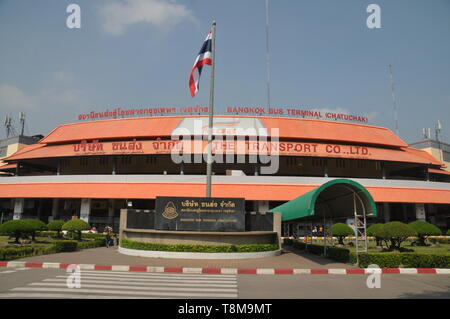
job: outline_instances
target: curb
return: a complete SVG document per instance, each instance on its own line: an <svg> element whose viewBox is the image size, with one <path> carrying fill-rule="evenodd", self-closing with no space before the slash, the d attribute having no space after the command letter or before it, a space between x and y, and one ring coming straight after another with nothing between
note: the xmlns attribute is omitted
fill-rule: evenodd
<svg viewBox="0 0 450 319"><path fill-rule="evenodd" d="M78 264L80 270L96 270L126 272L140 272L163 273L203 274L229 274L274 275L361 275L377 273L382 274L433 274L450 275L450 269L426 268L370 268L340 269L305 269L283 268L201 268L179 267L132 266L122 265L106 265L84 264ZM42 262L9 261L11 262L0 261L0 268L41 268L64 269L68 268L70 264Z"/></svg>

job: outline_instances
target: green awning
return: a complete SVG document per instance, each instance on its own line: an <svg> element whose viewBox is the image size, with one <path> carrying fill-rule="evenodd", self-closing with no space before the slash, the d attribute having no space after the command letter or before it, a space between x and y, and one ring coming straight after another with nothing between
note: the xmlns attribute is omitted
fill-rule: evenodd
<svg viewBox="0 0 450 319"><path fill-rule="evenodd" d="M333 218L346 217L352 217L354 214L355 204L358 211L362 212L365 211L366 216L377 216L377 212L375 203L370 193L361 184L349 179L336 179L330 181L311 191L288 202L269 210L269 212L280 212L282 215L282 221L286 221L315 216L317 218L325 216Z"/></svg>

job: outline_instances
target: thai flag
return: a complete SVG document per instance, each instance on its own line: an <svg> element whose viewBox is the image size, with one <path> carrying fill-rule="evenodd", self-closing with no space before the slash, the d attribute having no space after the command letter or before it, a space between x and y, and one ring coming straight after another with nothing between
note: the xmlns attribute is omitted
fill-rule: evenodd
<svg viewBox="0 0 450 319"><path fill-rule="evenodd" d="M208 34L202 46L195 62L191 71L189 81L189 85L191 96L194 97L199 89L199 81L203 66L206 65L212 65L213 61L212 60L212 28Z"/></svg>

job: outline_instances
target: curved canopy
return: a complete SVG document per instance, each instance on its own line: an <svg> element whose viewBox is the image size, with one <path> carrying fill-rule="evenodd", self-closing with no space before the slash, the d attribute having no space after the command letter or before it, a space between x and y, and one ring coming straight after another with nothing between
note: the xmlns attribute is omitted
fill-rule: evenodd
<svg viewBox="0 0 450 319"><path fill-rule="evenodd" d="M286 221L309 217L314 218L324 217L331 218L338 218L353 217L355 210L361 215L364 211L366 216L377 216L377 212L375 203L370 193L360 184L352 180L346 179L336 179L328 182L313 190L286 203L269 210L269 212L280 212L282 215L282 221Z"/></svg>

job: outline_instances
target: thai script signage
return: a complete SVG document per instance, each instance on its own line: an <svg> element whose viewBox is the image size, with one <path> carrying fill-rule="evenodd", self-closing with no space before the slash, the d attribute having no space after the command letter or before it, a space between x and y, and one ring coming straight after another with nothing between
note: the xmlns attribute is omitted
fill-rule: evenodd
<svg viewBox="0 0 450 319"><path fill-rule="evenodd" d="M313 109L306 109L302 107L295 106L277 107L265 108L267 107L234 106L225 107L225 112L216 111L215 114L228 115L265 116L278 116L287 117L308 118L324 120L357 122L360 123L368 123L370 119L366 116ZM172 107L135 107L124 109L117 107L100 111L93 111L78 115L77 119L81 121L86 120L98 120L145 116L162 116L167 115L171 116L182 115L208 115L208 106L198 106Z"/></svg>
<svg viewBox="0 0 450 319"><path fill-rule="evenodd" d="M209 231L232 232L240 232L245 231L245 198L211 198L189 197L156 197L155 221L155 229L160 230L189 231Z"/></svg>

